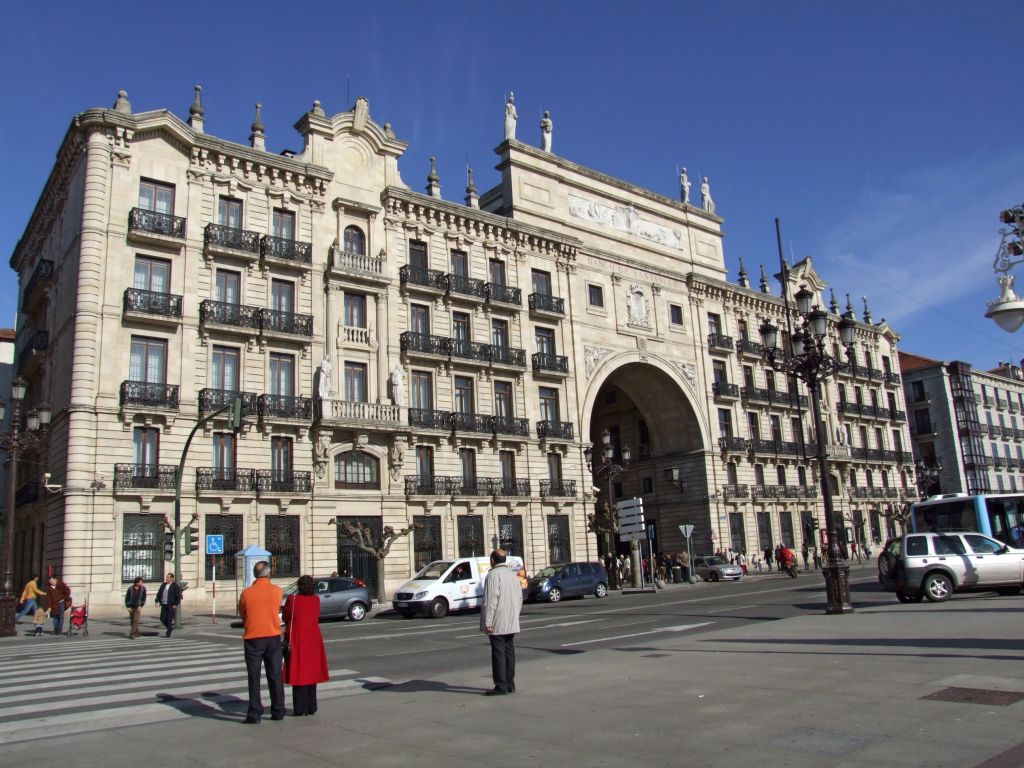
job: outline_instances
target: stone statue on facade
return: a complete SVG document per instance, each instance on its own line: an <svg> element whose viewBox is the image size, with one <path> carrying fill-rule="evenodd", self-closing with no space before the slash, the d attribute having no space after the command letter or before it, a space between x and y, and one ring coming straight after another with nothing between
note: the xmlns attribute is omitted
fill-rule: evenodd
<svg viewBox="0 0 1024 768"><path fill-rule="evenodd" d="M329 398L331 391L331 377L332 365L329 357L325 356L322 361L319 368L318 385L318 393L321 400Z"/></svg>
<svg viewBox="0 0 1024 768"><path fill-rule="evenodd" d="M398 436L394 436L390 445L389 458L391 476L394 481L398 480L401 474L401 470L404 463L405 452L405 448L401 440Z"/></svg>
<svg viewBox="0 0 1024 768"><path fill-rule="evenodd" d="M650 317L648 301L640 285L636 283L630 283L627 301L627 323L631 325L649 327L650 323Z"/></svg>
<svg viewBox="0 0 1024 768"><path fill-rule="evenodd" d="M710 193L710 188L708 180L708 177L704 176L700 189L702 206L703 210L709 213L715 213L715 205Z"/></svg>
<svg viewBox="0 0 1024 768"><path fill-rule="evenodd" d="M686 167L683 167L680 175L681 195L682 202L688 206L690 203L690 192L692 185L688 177Z"/></svg>
<svg viewBox="0 0 1024 768"><path fill-rule="evenodd" d="M392 397L394 404L401 407L406 406L407 402L406 398L405 375L404 370L397 364L391 373Z"/></svg>
<svg viewBox="0 0 1024 768"><path fill-rule="evenodd" d="M317 437L317 441L314 447L315 455L316 474L319 479L323 479L326 475L326 471L332 438L330 434L325 431L321 431Z"/></svg>
<svg viewBox="0 0 1024 768"><path fill-rule="evenodd" d="M552 139L553 123L550 117L549 111L545 111L543 118L540 124L541 134L541 149L546 152L551 152L552 146Z"/></svg>
<svg viewBox="0 0 1024 768"><path fill-rule="evenodd" d="M514 93L510 93L505 108L504 135L506 140L514 140L517 120L517 113L514 101Z"/></svg>

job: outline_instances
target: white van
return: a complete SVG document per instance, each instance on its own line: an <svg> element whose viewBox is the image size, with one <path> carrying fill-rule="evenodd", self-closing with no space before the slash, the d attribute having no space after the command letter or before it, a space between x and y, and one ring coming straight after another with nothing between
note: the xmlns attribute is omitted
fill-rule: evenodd
<svg viewBox="0 0 1024 768"><path fill-rule="evenodd" d="M397 590L391 606L403 616L407 618L420 614L428 615L434 618L442 618L450 612L478 608L482 605L485 579L490 567L489 557L476 558L461 558L431 562ZM524 569L523 559L515 556L508 556L505 563L516 572Z"/></svg>

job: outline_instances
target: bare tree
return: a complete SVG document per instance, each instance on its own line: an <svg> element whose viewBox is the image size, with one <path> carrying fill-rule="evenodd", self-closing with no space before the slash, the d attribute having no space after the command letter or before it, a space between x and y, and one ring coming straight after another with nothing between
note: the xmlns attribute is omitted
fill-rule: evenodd
<svg viewBox="0 0 1024 768"><path fill-rule="evenodd" d="M398 530L391 526L384 526L378 538L369 524L364 523L338 522L339 529L343 534L353 539L359 548L373 555L376 561L377 573L377 593L376 598L379 602L384 599L385 569L385 559L389 553L394 542L416 530L421 530L423 526L419 524L413 524Z"/></svg>

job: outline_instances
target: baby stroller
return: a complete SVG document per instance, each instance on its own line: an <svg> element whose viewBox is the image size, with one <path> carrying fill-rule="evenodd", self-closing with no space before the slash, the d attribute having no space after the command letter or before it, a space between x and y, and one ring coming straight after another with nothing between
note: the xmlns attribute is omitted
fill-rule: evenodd
<svg viewBox="0 0 1024 768"><path fill-rule="evenodd" d="M74 634L81 632L82 636L88 636L88 603L78 606L72 606L70 613L70 618L66 634L69 638Z"/></svg>

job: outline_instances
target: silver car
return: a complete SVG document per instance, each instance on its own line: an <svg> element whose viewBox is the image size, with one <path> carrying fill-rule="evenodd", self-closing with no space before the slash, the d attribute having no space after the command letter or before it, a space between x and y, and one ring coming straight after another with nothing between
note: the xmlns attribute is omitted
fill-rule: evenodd
<svg viewBox="0 0 1024 768"><path fill-rule="evenodd" d="M352 621L362 621L372 604L366 585L361 580L345 577L324 577L315 579L315 591L320 600L320 619L337 618L347 618ZM284 600L289 595L297 592L297 581L284 588ZM285 604L282 600L282 611Z"/></svg>
<svg viewBox="0 0 1024 768"><path fill-rule="evenodd" d="M704 580L716 582L727 579L738 580L742 577L742 569L739 565L730 564L722 558L715 556L699 556L694 559L693 566L694 572Z"/></svg>

